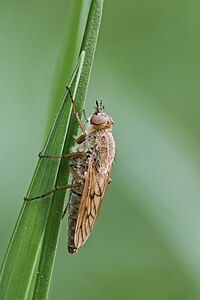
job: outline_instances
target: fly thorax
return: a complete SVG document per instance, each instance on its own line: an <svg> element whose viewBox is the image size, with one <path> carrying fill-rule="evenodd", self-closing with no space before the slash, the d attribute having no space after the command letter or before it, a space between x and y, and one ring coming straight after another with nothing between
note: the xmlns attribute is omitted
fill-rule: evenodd
<svg viewBox="0 0 200 300"><path fill-rule="evenodd" d="M101 166L105 166L108 164L112 163L114 157L115 151L114 138L113 140L112 132L109 130L105 129L103 130L98 130L90 134L90 138L91 142L92 150L93 151L96 158L96 162L99 168Z"/></svg>

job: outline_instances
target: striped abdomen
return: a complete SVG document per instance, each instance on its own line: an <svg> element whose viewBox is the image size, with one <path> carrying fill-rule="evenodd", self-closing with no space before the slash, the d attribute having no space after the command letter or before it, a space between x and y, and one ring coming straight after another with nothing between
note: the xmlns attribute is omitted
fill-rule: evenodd
<svg viewBox="0 0 200 300"><path fill-rule="evenodd" d="M76 248L74 244L74 240L76 225L78 214L80 203L82 195L83 187L79 187L72 189L70 194L69 207L68 211L69 215L68 220L68 240L67 242L68 252L72 254L76 252Z"/></svg>

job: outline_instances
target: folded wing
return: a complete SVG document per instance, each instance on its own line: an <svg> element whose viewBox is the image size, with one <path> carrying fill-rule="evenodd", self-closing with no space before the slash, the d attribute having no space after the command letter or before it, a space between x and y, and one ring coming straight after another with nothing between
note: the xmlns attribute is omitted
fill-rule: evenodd
<svg viewBox="0 0 200 300"><path fill-rule="evenodd" d="M96 168L95 162L93 157L89 158L87 173L85 177L85 183L83 192L78 213L78 215L75 232L74 243L76 248L80 247L84 244L93 228L99 213L101 205L106 189L108 182L109 182L111 165L110 165L105 169L101 170L101 168Z"/></svg>

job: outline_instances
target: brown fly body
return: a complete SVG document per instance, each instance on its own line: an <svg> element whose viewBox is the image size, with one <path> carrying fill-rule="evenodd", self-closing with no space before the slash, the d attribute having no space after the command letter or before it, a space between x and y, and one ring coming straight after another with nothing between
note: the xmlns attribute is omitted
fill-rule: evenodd
<svg viewBox="0 0 200 300"><path fill-rule="evenodd" d="M74 185L75 184L82 181L82 185L72 188L69 201L68 249L69 253L73 253L85 243L94 225L97 218L104 195L108 184L111 180L110 175L111 168L115 153L115 144L111 130L113 123L112 118L104 113L104 108L102 104L97 102L96 110L91 117L89 129L85 136L84 140L79 144L76 145L73 150L74 153L82 153L82 157L74 157L71 161L71 166L76 173L73 180Z"/></svg>
<svg viewBox="0 0 200 300"><path fill-rule="evenodd" d="M42 158L70 158L70 171L73 177L72 184L65 186L59 186L44 194L33 198L24 198L28 201L41 198L59 190L71 188L71 190L68 204L63 213L63 217L67 211L68 213L68 238L67 242L68 252L72 254L76 253L79 248L84 244L95 224L107 186L111 182L110 173L112 164L115 154L115 142L113 138L112 131L113 121L111 117L105 113L103 104L96 101L95 111L89 119L89 127L87 133L84 128L76 110L70 89L68 89L71 98L75 116L83 133L80 137L76 139L76 145L69 154L61 156L56 156L38 155Z"/></svg>

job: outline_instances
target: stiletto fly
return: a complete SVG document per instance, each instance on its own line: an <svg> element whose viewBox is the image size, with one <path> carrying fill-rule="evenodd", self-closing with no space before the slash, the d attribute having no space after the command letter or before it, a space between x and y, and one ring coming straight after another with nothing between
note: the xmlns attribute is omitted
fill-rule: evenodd
<svg viewBox="0 0 200 300"><path fill-rule="evenodd" d="M79 248L85 243L91 232L97 219L107 186L111 181L110 175L112 164L115 154L115 142L112 133L113 122L112 117L106 114L102 102L96 101L95 111L88 120L84 111L85 118L89 123L89 129L86 131L77 113L73 97L69 88L67 88L71 99L75 117L82 131L82 135L76 139L76 144L70 153L62 156L50 156L38 155L42 158L70 158L70 171L73 177L71 185L56 187L52 190L42 195L32 198L25 198L26 201L42 198L54 192L65 189L71 188L69 199L68 203L63 213L63 217L68 211L68 238L67 242L68 252L72 254L76 253Z"/></svg>

